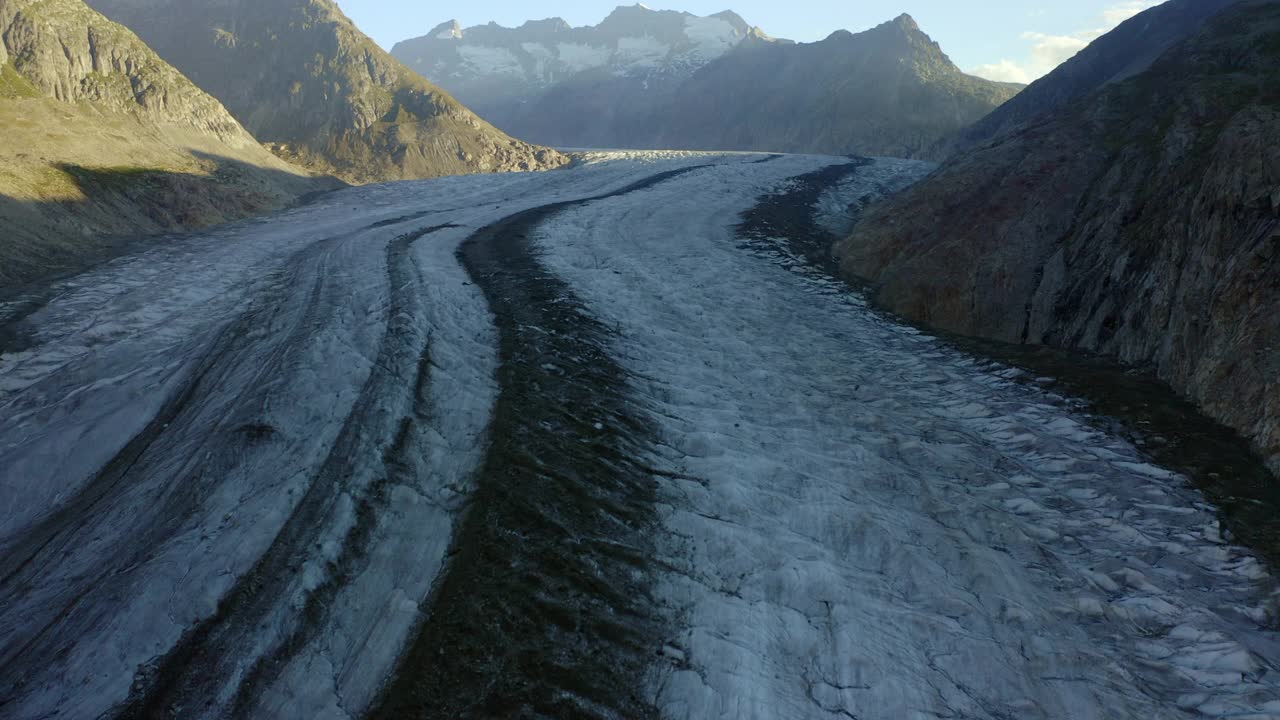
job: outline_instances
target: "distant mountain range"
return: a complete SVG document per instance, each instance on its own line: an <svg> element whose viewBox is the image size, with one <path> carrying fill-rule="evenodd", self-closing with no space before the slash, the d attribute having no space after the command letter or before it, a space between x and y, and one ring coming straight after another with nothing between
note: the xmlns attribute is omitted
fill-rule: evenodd
<svg viewBox="0 0 1280 720"><path fill-rule="evenodd" d="M868 282L882 306L936 328L1015 343L1043 344L1110 354L1127 362L1153 365L1160 376L1214 417L1252 439L1277 473L1280 468L1280 165L1280 0L1171 0L1125 22L959 138L962 152L921 183L872 209L851 237L836 248L845 272Z"/></svg>
<svg viewBox="0 0 1280 720"><path fill-rule="evenodd" d="M908 15L858 35L841 31L818 43L800 44L773 39L730 11L707 17L634 6L616 8L599 26L573 28L560 19L530 22L514 30L491 25L465 29L447 22L422 37L396 44L391 53L509 132L533 142L557 146L753 150L927 157L935 143L976 121L1017 93L1021 87L964 75Z"/></svg>
<svg viewBox="0 0 1280 720"><path fill-rule="evenodd" d="M0 289L72 266L110 249L106 236L190 229L275 209L311 192L340 186L330 178L317 178L282 161L261 147L223 106L158 57L131 32L96 13L79 0L0 0L0 125L3 135L0 153Z"/></svg>
<svg viewBox="0 0 1280 720"><path fill-rule="evenodd" d="M423 75L435 80L466 104L500 126L509 123L521 114L521 109L553 87L583 73L661 83L682 80L711 61L721 57L749 37L765 38L759 30L750 27L739 15L728 11L707 17L672 11L655 11L639 6L619 7L597 26L573 28L561 18L531 21L514 30L493 24L463 29L455 21L442 24L424 36L395 44L392 54Z"/></svg>
<svg viewBox="0 0 1280 720"><path fill-rule="evenodd" d="M380 49L328 0L90 0L90 5L133 30L162 57L220 100L249 131L286 159L357 183L474 172L553 168L568 162L561 154L511 139Z"/></svg>

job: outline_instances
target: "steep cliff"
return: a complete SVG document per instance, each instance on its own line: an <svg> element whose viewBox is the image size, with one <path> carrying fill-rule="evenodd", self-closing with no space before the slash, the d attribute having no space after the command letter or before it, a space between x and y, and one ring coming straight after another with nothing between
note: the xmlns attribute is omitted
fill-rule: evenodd
<svg viewBox="0 0 1280 720"><path fill-rule="evenodd" d="M1276 471L1280 471L1280 145L1280 1L1245 0L1209 20L1197 35L1171 47L1138 75L1102 86L1098 91L952 160L921 184L872 209L852 237L835 248L845 271L868 282L882 305L905 316L942 329L1005 341L1054 345L1114 355L1128 362L1154 365L1161 377L1212 415L1252 439Z"/></svg>
<svg viewBox="0 0 1280 720"><path fill-rule="evenodd" d="M315 178L271 155L217 102L168 65L128 30L107 20L78 0L0 0L0 126L5 129L0 151L0 291L22 281L67 268L107 248L104 236L190 229L277 208L306 193L337 186L331 179Z"/></svg>
<svg viewBox="0 0 1280 720"><path fill-rule="evenodd" d="M517 141L499 131L376 46L329 0L91 0L91 5L134 30L164 58L221 101L258 138L283 157L357 183L476 172L542 169L564 165L568 159L556 152Z"/></svg>
<svg viewBox="0 0 1280 720"><path fill-rule="evenodd" d="M481 110L503 129L533 141L562 146L750 150L916 156L929 156L931 146L990 112L1018 91L1019 87L964 75L908 15L858 35L840 31L820 43L800 44L772 39L730 11L707 17L630 6L618 8L597 27L570 28L562 19L528 23L520 28L439 26L426 36L398 44L392 53Z"/></svg>

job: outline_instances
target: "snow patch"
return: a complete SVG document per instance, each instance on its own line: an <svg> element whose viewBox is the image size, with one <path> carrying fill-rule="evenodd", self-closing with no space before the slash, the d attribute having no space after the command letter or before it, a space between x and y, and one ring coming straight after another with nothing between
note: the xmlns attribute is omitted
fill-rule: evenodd
<svg viewBox="0 0 1280 720"><path fill-rule="evenodd" d="M624 69L643 69L659 67L671 52L671 47L657 39L649 36L625 37L619 39L616 54L616 63Z"/></svg>
<svg viewBox="0 0 1280 720"><path fill-rule="evenodd" d="M487 75L523 75L523 68L518 58L507 48L474 45L458 45L457 51L467 67L478 74Z"/></svg>
<svg viewBox="0 0 1280 720"><path fill-rule="evenodd" d="M554 58L554 54L551 49L542 43L528 42L523 42L520 47L527 53L539 61L549 61Z"/></svg>
<svg viewBox="0 0 1280 720"><path fill-rule="evenodd" d="M705 62L720 57L739 43L742 37L734 26L721 18L688 16L685 19L685 34L694 45L692 53Z"/></svg>
<svg viewBox="0 0 1280 720"><path fill-rule="evenodd" d="M560 61L568 72L575 73L608 65L612 52L608 47L600 47L579 43L559 43L556 47Z"/></svg>

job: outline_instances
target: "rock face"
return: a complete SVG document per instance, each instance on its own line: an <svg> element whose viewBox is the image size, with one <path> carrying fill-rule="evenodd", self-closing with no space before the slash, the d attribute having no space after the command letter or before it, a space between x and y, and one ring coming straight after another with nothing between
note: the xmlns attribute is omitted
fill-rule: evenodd
<svg viewBox="0 0 1280 720"><path fill-rule="evenodd" d="M1141 73L1097 91L953 159L922 183L872 209L852 237L835 248L845 272L868 281L880 304L904 316L941 329L1009 342L1046 344L1113 355L1127 362L1154 365L1160 376L1210 414L1253 440L1275 471L1280 472L1280 145L1280 1L1246 0L1209 19L1195 36L1171 47ZM1031 86L1037 96L1053 96L1058 90Z"/></svg>
<svg viewBox="0 0 1280 720"><path fill-rule="evenodd" d="M3 42L0 46L0 62L32 86L37 93L68 103L87 101L103 110L134 113L149 121L180 124L218 137L232 145L250 146L256 143L218 102L207 95L159 58L127 30L104 19L81 2L24 0L0 0L0 26L3 30Z"/></svg>
<svg viewBox="0 0 1280 720"><path fill-rule="evenodd" d="M314 177L283 162L263 149L218 101L200 90L126 29L102 17L79 0L0 0L0 124L6 137L0 151L0 289L65 268L103 249L102 235L191 229L280 207L304 194L338 185L334 180Z"/></svg>
<svg viewBox="0 0 1280 720"><path fill-rule="evenodd" d="M515 30L492 25L464 30L448 22L423 37L397 44L392 53L492 119L499 127L532 141L561 146L749 150L923 156L942 138L979 119L1017 92L1019 86L992 82L962 74L908 15L858 35L840 31L820 43L802 44L773 40L731 12L705 17L635 6L618 8L597 27L571 28L561 19L529 23Z"/></svg>
<svg viewBox="0 0 1280 720"><path fill-rule="evenodd" d="M221 101L257 137L283 157L358 182L428 177L456 173L545 169L568 163L560 153L522 143L500 132L376 46L329 0L90 0L94 7L134 30L164 58Z"/></svg>

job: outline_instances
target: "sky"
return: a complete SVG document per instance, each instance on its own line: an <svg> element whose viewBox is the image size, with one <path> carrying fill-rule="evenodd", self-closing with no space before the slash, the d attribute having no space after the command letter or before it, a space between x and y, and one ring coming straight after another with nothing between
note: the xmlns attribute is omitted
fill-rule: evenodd
<svg viewBox="0 0 1280 720"><path fill-rule="evenodd" d="M962 70L992 79L1027 83L1043 75L1115 25L1142 10L1160 3L1155 0L989 0L976 3L951 0L647 0L645 4L655 9L675 9L702 15L731 9L772 36L806 42L820 40L839 28L858 32L905 13L911 14ZM493 22L513 27L533 18L562 17L573 26L597 24L618 4L618 0L447 0L432 2L417 0L337 0L345 12L383 47L389 50L397 41L423 35L442 22L455 19L465 27Z"/></svg>

